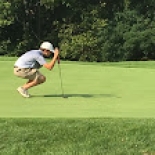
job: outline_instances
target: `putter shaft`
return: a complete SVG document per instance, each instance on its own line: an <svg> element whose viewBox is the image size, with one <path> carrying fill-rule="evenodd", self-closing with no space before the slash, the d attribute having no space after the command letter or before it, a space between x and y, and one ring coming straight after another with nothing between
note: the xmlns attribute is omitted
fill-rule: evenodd
<svg viewBox="0 0 155 155"><path fill-rule="evenodd" d="M60 59L58 55L58 62L59 74L61 85L62 97L65 97L64 92L62 78L61 70L60 63Z"/></svg>

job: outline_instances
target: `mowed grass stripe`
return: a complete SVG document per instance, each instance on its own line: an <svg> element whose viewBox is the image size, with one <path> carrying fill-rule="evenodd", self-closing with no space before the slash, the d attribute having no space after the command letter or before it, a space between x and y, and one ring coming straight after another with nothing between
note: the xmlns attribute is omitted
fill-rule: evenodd
<svg viewBox="0 0 155 155"><path fill-rule="evenodd" d="M62 118L66 118L111 117L143 117L147 118L154 117L155 103L154 105L155 97L154 93L155 91L155 86L154 82L155 72L153 68L153 62L148 62L148 69L145 61L144 63L144 68L139 66L138 64L138 68L134 68L138 62L124 62L125 68L123 66L123 62L114 64L112 63L100 63L62 62L61 66L62 74L63 86L68 99L61 98L61 90L58 66L56 65L54 69L50 72L44 69L41 70L47 78L47 82L39 87L35 87L30 90L30 94L32 94L32 98L28 99L23 98L17 93L16 88L22 84L26 81L16 77L13 74L13 65L14 61L4 61L0 61L1 68L0 69L1 74L0 79L1 79L0 96L1 99L0 104L0 117L39 117ZM132 65L132 67L126 67ZM143 66L142 61L141 64Z"/></svg>

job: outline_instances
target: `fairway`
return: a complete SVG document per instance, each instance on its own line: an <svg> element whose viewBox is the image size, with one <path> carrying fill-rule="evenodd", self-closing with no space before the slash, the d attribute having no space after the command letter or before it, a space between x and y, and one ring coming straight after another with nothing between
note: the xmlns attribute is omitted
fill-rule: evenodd
<svg viewBox="0 0 155 155"><path fill-rule="evenodd" d="M71 62L62 62L61 66L63 86L67 99L62 98L61 93L61 88L58 65L51 71L42 68L41 71L47 78L46 83L37 87L32 88L29 92L32 96L31 98L25 99L17 93L16 88L27 81L19 78L18 78L13 75L13 66L15 60L0 60L1 69L0 70L1 74L0 78L1 82L0 92L0 117L34 117L65 118L86 118L109 117L143 118L155 118L155 84L154 80L155 74L155 62L131 62L109 63L93 63Z"/></svg>

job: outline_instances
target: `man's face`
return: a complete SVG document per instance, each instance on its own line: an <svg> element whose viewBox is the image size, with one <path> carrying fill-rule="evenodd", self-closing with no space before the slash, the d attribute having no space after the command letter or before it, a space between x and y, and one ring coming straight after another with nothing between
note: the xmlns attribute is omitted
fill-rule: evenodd
<svg viewBox="0 0 155 155"><path fill-rule="evenodd" d="M51 53L51 51L45 49L43 52L43 55L46 57L50 57Z"/></svg>

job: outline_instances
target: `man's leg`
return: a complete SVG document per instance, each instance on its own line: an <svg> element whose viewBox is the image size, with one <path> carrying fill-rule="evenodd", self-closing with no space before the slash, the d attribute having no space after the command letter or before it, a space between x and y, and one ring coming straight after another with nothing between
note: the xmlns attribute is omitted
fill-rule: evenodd
<svg viewBox="0 0 155 155"><path fill-rule="evenodd" d="M27 90L32 87L36 86L45 82L46 81L46 77L42 75L38 75L38 77L37 78L33 80L29 80L27 83L22 86L22 89L23 87L26 91Z"/></svg>
<svg viewBox="0 0 155 155"><path fill-rule="evenodd" d="M29 80L27 83L20 87L18 87L17 91L24 97L29 98L30 96L28 92L29 87L30 88L38 85L45 82L46 81L46 77L39 72L38 70L33 72L33 69L31 72L27 72L26 76L24 73L26 79L30 79Z"/></svg>

